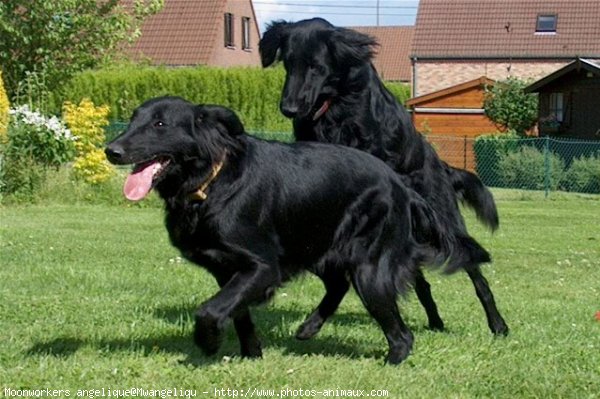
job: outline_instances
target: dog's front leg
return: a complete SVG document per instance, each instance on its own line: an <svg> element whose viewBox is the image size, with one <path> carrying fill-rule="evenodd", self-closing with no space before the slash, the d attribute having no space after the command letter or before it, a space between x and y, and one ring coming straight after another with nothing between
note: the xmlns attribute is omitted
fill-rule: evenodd
<svg viewBox="0 0 600 399"><path fill-rule="evenodd" d="M265 264L256 264L250 269L236 273L222 288L217 294L202 305L196 313L196 320L194 338L197 345L208 355L216 353L220 346L222 339L222 331L225 321L230 317L234 317L234 322L242 348L242 355L256 357L261 355L260 344L253 330L254 326L250 318L248 308L250 304L262 302L271 295L280 282L278 269ZM247 331L250 326L252 331Z"/></svg>
<svg viewBox="0 0 600 399"><path fill-rule="evenodd" d="M240 344L240 348L242 357L258 358L262 356L261 344L256 333L254 324L253 322L248 307L238 310L233 317L234 325Z"/></svg>
<svg viewBox="0 0 600 399"><path fill-rule="evenodd" d="M234 325L240 344L241 355L244 357L261 357L262 353L261 344L256 333L255 327L248 307L241 307L232 314ZM218 273L218 270L215 275L220 288L223 288L229 281L232 277L232 275L228 273Z"/></svg>

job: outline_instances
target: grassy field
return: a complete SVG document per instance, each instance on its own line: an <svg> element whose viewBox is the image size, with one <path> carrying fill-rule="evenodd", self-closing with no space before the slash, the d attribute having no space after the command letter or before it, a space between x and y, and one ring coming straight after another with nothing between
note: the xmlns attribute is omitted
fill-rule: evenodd
<svg viewBox="0 0 600 399"><path fill-rule="evenodd" d="M507 338L492 338L468 277L464 274L449 276L427 273L448 331L441 333L427 331L425 315L413 295L400 301L402 311L416 338L412 355L398 367L383 365L387 347L383 335L353 293L347 297L331 323L312 341L298 342L292 334L323 293L318 279L308 275L280 289L272 302L253 311L264 346L263 360L244 360L237 357L238 347L231 327L219 355L209 359L193 346L191 339L193 309L216 291L216 285L206 272L181 260L168 242L160 209L116 206L50 205L0 207L0 397L20 389L65 389L75 398L77 390L104 389L104 395L131 388L174 390L206 398L240 396L249 388L256 398L284 390L288 397L308 397L306 390L337 390L364 390L365 395L383 394L393 398L597 398L600 394L600 323L594 316L600 309L600 199L566 196L547 200L532 194L497 194L502 226L494 235L483 230L468 212L470 231L494 255L494 263L484 268L500 309L512 330ZM102 392L79 391L83 397L101 396Z"/></svg>

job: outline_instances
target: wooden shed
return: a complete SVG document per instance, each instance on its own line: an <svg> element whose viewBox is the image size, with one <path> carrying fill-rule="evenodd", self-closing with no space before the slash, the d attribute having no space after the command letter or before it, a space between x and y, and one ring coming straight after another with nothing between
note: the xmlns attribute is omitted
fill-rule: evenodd
<svg viewBox="0 0 600 399"><path fill-rule="evenodd" d="M475 160L473 150L473 141L478 136L498 132L499 128L485 115L483 107L486 86L494 85L495 81L483 76L480 78L408 100L406 104L412 114L413 122L417 130L426 135L429 141L433 143L441 158L453 166L473 171L475 167Z"/></svg>
<svg viewBox="0 0 600 399"><path fill-rule="evenodd" d="M539 131L541 136L553 136L592 140L600 140L600 88L600 61L596 61L578 58L560 69L525 88L526 92L539 93L538 113L539 117Z"/></svg>

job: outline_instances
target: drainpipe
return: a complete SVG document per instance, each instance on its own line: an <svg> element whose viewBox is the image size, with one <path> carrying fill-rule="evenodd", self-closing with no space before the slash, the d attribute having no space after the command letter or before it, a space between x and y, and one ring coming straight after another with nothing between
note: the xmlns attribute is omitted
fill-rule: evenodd
<svg viewBox="0 0 600 399"><path fill-rule="evenodd" d="M417 85L417 67L416 63L418 57L415 56L411 57L412 75L412 97L417 97L417 89L416 91Z"/></svg>

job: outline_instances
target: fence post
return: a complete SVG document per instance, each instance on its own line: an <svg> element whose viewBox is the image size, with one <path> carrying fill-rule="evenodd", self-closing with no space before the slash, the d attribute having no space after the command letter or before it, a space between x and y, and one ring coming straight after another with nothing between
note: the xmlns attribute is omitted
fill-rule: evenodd
<svg viewBox="0 0 600 399"><path fill-rule="evenodd" d="M544 181L545 193L545 198L548 198L550 189L551 179L551 174L550 151L550 147L549 149L550 140L549 136L545 136L544 149L544 165L545 171L544 175L545 177Z"/></svg>
<svg viewBox="0 0 600 399"><path fill-rule="evenodd" d="M463 169L467 170L467 137L465 134L464 138L463 151Z"/></svg>

